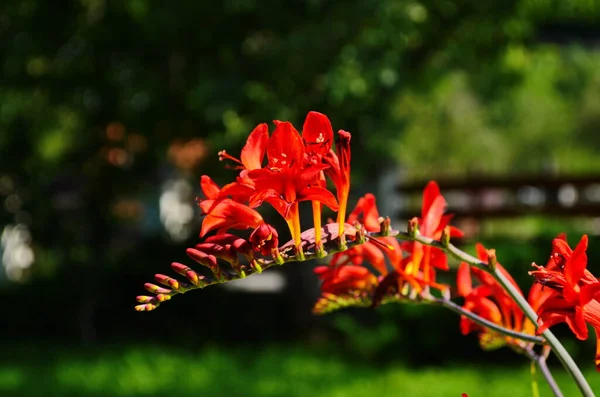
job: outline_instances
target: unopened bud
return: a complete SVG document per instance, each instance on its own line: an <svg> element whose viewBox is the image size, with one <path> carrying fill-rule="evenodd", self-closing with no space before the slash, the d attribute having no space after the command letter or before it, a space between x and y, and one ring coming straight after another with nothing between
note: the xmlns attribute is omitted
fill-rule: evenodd
<svg viewBox="0 0 600 397"><path fill-rule="evenodd" d="M151 311L157 308L158 306L157 304L147 303L149 304L144 304L135 306L135 310L141 312L147 311Z"/></svg>
<svg viewBox="0 0 600 397"><path fill-rule="evenodd" d="M415 238L418 236L419 232L419 221L417 217L415 217L408 221L407 231L409 235L411 238Z"/></svg>
<svg viewBox="0 0 600 397"><path fill-rule="evenodd" d="M151 296L137 296L136 299L137 302L142 303L150 303L156 300L156 298Z"/></svg>
<svg viewBox="0 0 600 397"><path fill-rule="evenodd" d="M381 222L381 235L384 236L388 236L390 235L391 227L391 221L389 217L385 217Z"/></svg>
<svg viewBox="0 0 600 397"><path fill-rule="evenodd" d="M174 290L181 293L185 292L186 289L184 285L183 285L177 280L162 274L156 274L155 276L155 280L161 284L171 287Z"/></svg>
<svg viewBox="0 0 600 397"><path fill-rule="evenodd" d="M443 229L440 241L442 245L444 248L448 248L450 244L450 235L451 231L450 226L447 226Z"/></svg>
<svg viewBox="0 0 600 397"><path fill-rule="evenodd" d="M278 238L278 234L275 228L268 224L264 223L254 230L249 237L249 240L252 245L253 250L261 253L261 255L266 256L270 255L273 249L278 247L279 242Z"/></svg>
<svg viewBox="0 0 600 397"><path fill-rule="evenodd" d="M164 293L169 293L172 291L169 289L167 289L156 285L151 283L145 283L144 286L145 289L150 292L155 294Z"/></svg>
<svg viewBox="0 0 600 397"><path fill-rule="evenodd" d="M201 280L204 279L204 276L199 275L193 270L187 266L180 263L174 262L170 265L172 269L179 274L185 276L193 285L197 286L201 286Z"/></svg>
<svg viewBox="0 0 600 397"><path fill-rule="evenodd" d="M496 250L494 249L487 249L486 252L488 256L488 266L493 272L496 268L497 262Z"/></svg>

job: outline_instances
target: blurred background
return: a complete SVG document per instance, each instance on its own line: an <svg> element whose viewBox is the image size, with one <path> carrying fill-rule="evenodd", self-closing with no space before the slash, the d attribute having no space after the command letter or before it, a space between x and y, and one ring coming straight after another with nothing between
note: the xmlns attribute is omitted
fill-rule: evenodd
<svg viewBox="0 0 600 397"><path fill-rule="evenodd" d="M368 191L377 193L382 214L391 216L398 228L419 212L420 194L427 181L436 178L467 235L461 246L470 252L476 240L497 249L499 258L527 292L531 282L526 273L532 261L546 263L552 237L564 230L574 245L584 232L591 236L589 269L598 274L600 219L600 2L595 0L376 0L224 0L219 2L132 0L4 0L0 8L0 396L299 396L362 396L374 393L389 396L479 396L530 395L528 362L507 349L482 353L474 336L460 336L457 316L438 308L384 306L375 310L347 310L319 318L310 312L320 290L311 264L291 265L239 282L182 295L152 313L134 313L135 298L156 272L168 272L171 261L188 262L184 249L197 243L201 219L195 205L200 175L208 173L221 185L234 176L218 162L217 151L224 149L236 156L254 125L275 119L288 120L300 127L308 110L327 113L335 128L353 133L353 200ZM557 332L600 391L600 378L593 369L594 339L579 343L560 325ZM552 362L567 396L577 393L556 362Z"/></svg>

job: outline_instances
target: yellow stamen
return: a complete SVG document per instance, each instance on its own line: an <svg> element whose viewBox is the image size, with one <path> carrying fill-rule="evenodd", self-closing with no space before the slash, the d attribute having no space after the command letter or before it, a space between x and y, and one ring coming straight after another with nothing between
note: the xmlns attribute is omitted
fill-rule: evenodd
<svg viewBox="0 0 600 397"><path fill-rule="evenodd" d="M339 207L337 217L337 222L339 226L339 235L342 236L344 232L344 230L346 215L347 201L348 197L347 194L342 194L339 200Z"/></svg>
<svg viewBox="0 0 600 397"><path fill-rule="evenodd" d="M315 243L317 248L322 247L321 234L321 203L317 201L312 201L313 216L313 220L315 233Z"/></svg>
<svg viewBox="0 0 600 397"><path fill-rule="evenodd" d="M424 262L423 266L424 280L427 285L430 281L430 269L431 247L425 245L424 250Z"/></svg>
<svg viewBox="0 0 600 397"><path fill-rule="evenodd" d="M298 203L296 202L291 205L286 220L296 247L300 246L301 242L301 231L299 213Z"/></svg>

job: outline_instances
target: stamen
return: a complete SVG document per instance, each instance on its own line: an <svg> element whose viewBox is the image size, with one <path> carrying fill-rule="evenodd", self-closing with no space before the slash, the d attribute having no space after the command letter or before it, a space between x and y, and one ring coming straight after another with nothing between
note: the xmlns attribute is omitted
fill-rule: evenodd
<svg viewBox="0 0 600 397"><path fill-rule="evenodd" d="M219 160L219 161L230 160L235 162L243 166L243 164L239 159L235 158L227 153L225 150L223 150L218 152Z"/></svg>

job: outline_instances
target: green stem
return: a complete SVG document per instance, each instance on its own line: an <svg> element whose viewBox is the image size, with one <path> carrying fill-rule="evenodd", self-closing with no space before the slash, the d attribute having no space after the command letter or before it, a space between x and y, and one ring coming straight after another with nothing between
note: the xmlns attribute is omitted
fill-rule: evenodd
<svg viewBox="0 0 600 397"><path fill-rule="evenodd" d="M535 366L537 365L544 378L552 391L555 397L563 397L563 395L551 372L548 367L546 362L547 356L543 354L539 354L535 353L532 349L524 349L523 352L530 358L532 365L531 371L532 375L532 384L533 394L536 395L536 389L539 397L539 390L537 386L537 379L535 379Z"/></svg>
<svg viewBox="0 0 600 397"><path fill-rule="evenodd" d="M401 239L415 241L442 249L459 260L491 273L513 299L527 317L535 324L537 324L537 315L523 296L515 287L512 283L508 281L504 275L496 269L491 272L487 264L472 256L460 250L450 243L444 245L439 241L415 233L411 234L403 232L399 232L395 237ZM584 397L594 397L594 394L583 374L565 348L549 329L541 333L560 360L567 371L576 383Z"/></svg>
<svg viewBox="0 0 600 397"><path fill-rule="evenodd" d="M470 311L464 309L459 305L451 301L440 298L433 298L432 300L428 300L428 302L445 307L460 315L463 315L472 321L482 326L492 330L500 334L517 339L538 344L543 344L546 342L543 338L536 336L518 332L505 328L475 314Z"/></svg>

